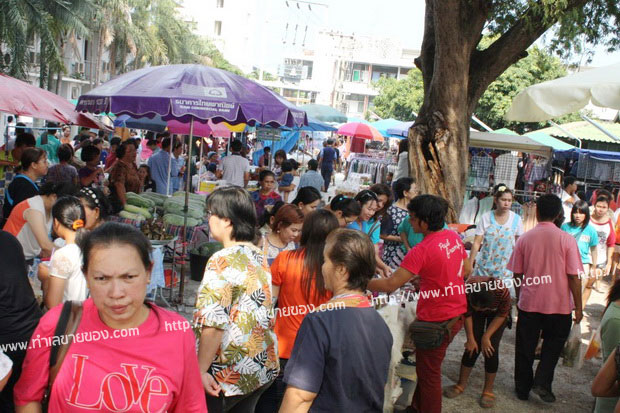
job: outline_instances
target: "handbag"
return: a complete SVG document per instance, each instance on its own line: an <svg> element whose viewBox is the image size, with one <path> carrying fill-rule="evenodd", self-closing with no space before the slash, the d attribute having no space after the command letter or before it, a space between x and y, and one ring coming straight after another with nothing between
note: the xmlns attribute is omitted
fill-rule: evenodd
<svg viewBox="0 0 620 413"><path fill-rule="evenodd" d="M416 348L425 350L429 350L437 348L441 345L447 336L450 341L452 338L452 334L451 330L455 323L459 320L461 316L457 316L452 319L442 322L428 322L416 320L411 323L409 330Z"/></svg>
<svg viewBox="0 0 620 413"><path fill-rule="evenodd" d="M63 305L61 313L52 338L52 345L50 351L50 359L48 384L41 404L43 413L48 411L50 397L53 384L71 344L75 333L79 325L81 319L83 307L81 302L66 301ZM57 336L60 340L54 340Z"/></svg>

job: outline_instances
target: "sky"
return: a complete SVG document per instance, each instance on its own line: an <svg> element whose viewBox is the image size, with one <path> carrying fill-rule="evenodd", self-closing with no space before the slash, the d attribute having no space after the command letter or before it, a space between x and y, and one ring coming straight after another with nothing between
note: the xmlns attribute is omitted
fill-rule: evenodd
<svg viewBox="0 0 620 413"><path fill-rule="evenodd" d="M306 35L305 48L321 47L313 44L313 36L321 27L349 34L369 35L385 38L396 38L404 48L419 50L423 40L425 0L302 0L298 3L294 0L259 0L259 11L274 29L272 34L264 33L248 34L262 39L261 43L277 44L278 48L269 48L264 52L259 54L264 66L276 66L281 63L284 56L295 49L300 50L305 26L309 28ZM597 47L591 65L598 66L620 62L620 52L609 54L601 47ZM191 15L200 21L201 5L216 0L182 0ZM237 8L240 15L244 12L245 0L224 0L227 7ZM308 11L309 3L312 10ZM288 2L288 6L283 5Z"/></svg>

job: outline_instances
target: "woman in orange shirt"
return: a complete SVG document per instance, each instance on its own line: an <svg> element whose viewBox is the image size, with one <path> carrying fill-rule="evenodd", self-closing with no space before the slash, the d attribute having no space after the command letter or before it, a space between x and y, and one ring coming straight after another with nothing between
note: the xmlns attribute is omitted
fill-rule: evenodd
<svg viewBox="0 0 620 413"><path fill-rule="evenodd" d="M325 210L318 210L307 215L302 228L300 246L297 250L284 251L279 254L271 266L273 297L278 299L275 329L278 341L278 352L280 359L281 370L272 386L264 392L255 409L255 413L270 413L278 411L287 385L282 380L286 363L291 354L297 333L306 314L327 301L331 298L331 293L326 290L321 268L323 264L323 252L326 238L331 231L340 227L338 220L333 213Z"/></svg>

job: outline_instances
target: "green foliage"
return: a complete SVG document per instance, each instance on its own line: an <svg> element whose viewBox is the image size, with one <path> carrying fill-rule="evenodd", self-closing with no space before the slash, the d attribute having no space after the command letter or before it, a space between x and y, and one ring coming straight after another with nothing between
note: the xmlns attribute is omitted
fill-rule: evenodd
<svg viewBox="0 0 620 413"><path fill-rule="evenodd" d="M474 114L485 123L493 129L508 128L520 133L545 127L545 123L531 123L507 122L503 118L514 98L520 91L534 84L567 75L565 67L559 59L536 47L532 47L528 52L528 56L511 66L490 85L479 101ZM418 112L422 104L424 96L421 72L416 69L412 69L406 78L399 80L388 78L382 78L375 84L380 93L374 100L374 112L383 118L393 118L404 121L415 119L411 112ZM565 123L580 119L577 114L571 114L555 120L559 123ZM492 42L492 38L485 37L480 44L480 48L485 48Z"/></svg>
<svg viewBox="0 0 620 413"><path fill-rule="evenodd" d="M605 44L609 52L620 49L620 36L618 36L618 26L620 22L620 3L616 0L595 0L587 1L583 6L573 7L574 0L499 0L493 2L485 33L492 36L504 33L510 29L525 13L529 9L537 11L543 17L525 21L526 25L535 26L542 23L549 23L554 24L550 38L550 50L564 58L568 58L572 55L586 53L596 45Z"/></svg>
<svg viewBox="0 0 620 413"><path fill-rule="evenodd" d="M403 121L410 121L416 117L411 112L418 112L423 102L424 95L422 77L421 72L417 69L412 69L405 78L399 80L392 78L381 77L375 84L375 88L379 91L379 95L373 101L374 107L373 111L383 118L392 118Z"/></svg>
<svg viewBox="0 0 620 413"><path fill-rule="evenodd" d="M568 73L561 61L536 47L531 47L527 56L511 66L490 85L480 99L474 113L477 117L493 129L508 128L520 133L545 127L546 123L532 123L510 122L505 121L503 117L508 110L514 98L518 93L531 85L564 76ZM564 123L580 119L577 114L571 114L555 120L559 123ZM485 42L481 42L484 47Z"/></svg>

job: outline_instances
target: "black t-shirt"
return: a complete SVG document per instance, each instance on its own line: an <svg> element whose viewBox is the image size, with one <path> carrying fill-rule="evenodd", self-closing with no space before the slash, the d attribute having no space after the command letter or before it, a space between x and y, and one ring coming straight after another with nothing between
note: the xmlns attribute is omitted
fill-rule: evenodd
<svg viewBox="0 0 620 413"><path fill-rule="evenodd" d="M293 351L285 369L284 380L287 384L306 391L318 393L309 411L314 412L383 412L384 388L386 383L393 340L387 325L374 308L348 308L310 313L305 317L296 337Z"/></svg>
<svg viewBox="0 0 620 413"><path fill-rule="evenodd" d="M5 221L8 219L13 207L23 201L39 194L39 190L38 186L29 180L22 176L16 176L9 185L7 191L13 202L9 204L6 194L5 195L3 210L3 216Z"/></svg>
<svg viewBox="0 0 620 413"><path fill-rule="evenodd" d="M42 314L34 295L32 288L28 279L28 272L22 248L18 240L10 233L0 230L0 281L0 343L5 344L28 339L37 325Z"/></svg>

